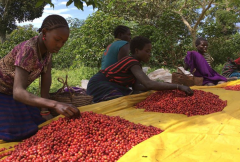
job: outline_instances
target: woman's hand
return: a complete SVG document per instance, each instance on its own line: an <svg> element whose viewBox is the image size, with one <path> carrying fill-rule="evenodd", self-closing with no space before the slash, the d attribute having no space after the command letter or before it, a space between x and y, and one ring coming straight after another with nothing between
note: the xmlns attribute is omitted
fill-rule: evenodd
<svg viewBox="0 0 240 162"><path fill-rule="evenodd" d="M58 102L55 107L55 109L57 112L58 113L70 118L71 117L76 117L80 116L80 111L76 108L78 107L76 107L71 104L67 104Z"/></svg>
<svg viewBox="0 0 240 162"><path fill-rule="evenodd" d="M188 96L192 96L194 92L187 86L181 85L179 86L179 90L184 91Z"/></svg>

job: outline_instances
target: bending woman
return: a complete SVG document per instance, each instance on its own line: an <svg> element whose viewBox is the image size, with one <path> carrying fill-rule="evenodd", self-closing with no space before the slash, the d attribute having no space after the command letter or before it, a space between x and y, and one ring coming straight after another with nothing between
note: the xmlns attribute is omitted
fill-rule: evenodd
<svg viewBox="0 0 240 162"><path fill-rule="evenodd" d="M47 109L55 109L60 114L62 114L68 117L79 116L80 114L79 110L72 105L67 104L47 99L49 96L49 91L51 83L51 63L52 53L57 53L68 39L69 35L69 28L65 19L58 15L51 15L45 18L39 31L41 34L21 43L13 48L5 57L0 60L0 139L7 141L13 141L27 138L34 134L38 131L38 125L51 117L50 113ZM37 77L41 76L41 97L29 93L26 89ZM37 109L41 107L41 111Z"/></svg>
<svg viewBox="0 0 240 162"><path fill-rule="evenodd" d="M197 53L196 51L189 51L188 50L187 55L184 60L185 64L184 68L186 70L190 69L190 73L191 72L197 77L203 77L203 85L210 86L223 83L227 81L227 78L226 78L222 76L212 69L204 57L204 53L206 53L208 45L208 44L207 40L202 38L198 38L195 43L197 49Z"/></svg>
<svg viewBox="0 0 240 162"><path fill-rule="evenodd" d="M130 48L132 56L127 56L123 58L114 64L110 66L104 70L101 70L91 78L88 84L87 89L87 94L94 96L93 101L98 102L105 101L119 97L131 94L133 91L128 87L132 87L134 91L162 90L169 90L178 89L185 92L189 95L193 95L193 91L189 87L181 85L168 83L161 83L154 81L150 80L146 74L142 70L141 62L148 62L151 56L151 52L152 46L150 40L141 36L137 36L131 41Z"/></svg>

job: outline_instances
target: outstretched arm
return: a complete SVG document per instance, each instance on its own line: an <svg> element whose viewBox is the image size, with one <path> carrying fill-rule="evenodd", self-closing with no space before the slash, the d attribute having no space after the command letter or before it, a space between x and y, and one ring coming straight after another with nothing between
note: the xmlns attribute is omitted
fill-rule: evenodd
<svg viewBox="0 0 240 162"><path fill-rule="evenodd" d="M160 82L153 81L149 79L147 75L143 72L141 67L139 65L135 65L131 67L131 70L133 74L136 78L138 80L142 83L141 84L149 90L171 90L178 89L185 92L189 95L193 95L193 92L189 87L181 85L168 83Z"/></svg>
<svg viewBox="0 0 240 162"><path fill-rule="evenodd" d="M16 67L15 69L15 73L13 89L13 98L18 101L31 106L41 107L48 108L56 109L56 111L60 114L64 115L68 117L76 116L80 115L79 110L75 107L71 105L63 103L36 96L36 95L30 93L26 90L27 86L27 79L29 75L29 73L25 70L19 67Z"/></svg>

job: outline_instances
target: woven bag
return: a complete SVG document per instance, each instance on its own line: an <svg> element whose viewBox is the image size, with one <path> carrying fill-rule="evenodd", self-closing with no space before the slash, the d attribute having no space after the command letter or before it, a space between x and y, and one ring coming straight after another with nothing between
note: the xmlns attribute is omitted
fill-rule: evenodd
<svg viewBox="0 0 240 162"><path fill-rule="evenodd" d="M179 84L187 86L192 86L196 85L198 86L202 86L203 82L203 77L196 77L192 75L187 75L178 70L178 72L176 72L172 73L172 83ZM194 69L194 71L193 74L195 71Z"/></svg>
<svg viewBox="0 0 240 162"><path fill-rule="evenodd" d="M50 98L48 99L54 100L59 102L63 102L69 104L71 104L77 107L78 107L91 104L92 102L93 97L88 95L86 95L86 91L85 90L81 92L76 92L72 87L68 86L67 82L67 78L68 76L66 74L66 78L65 82L62 78L58 78L58 81L62 83L63 83L63 87L56 92L54 93L50 93ZM55 110L50 109L50 111L53 116L57 116L58 115Z"/></svg>

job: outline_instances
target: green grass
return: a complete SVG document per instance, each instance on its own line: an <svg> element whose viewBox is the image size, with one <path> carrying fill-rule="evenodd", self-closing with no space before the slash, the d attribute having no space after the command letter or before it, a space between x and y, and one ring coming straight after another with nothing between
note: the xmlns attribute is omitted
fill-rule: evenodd
<svg viewBox="0 0 240 162"><path fill-rule="evenodd" d="M79 68L70 70L68 69L60 70L52 69L52 84L50 89L50 93L55 92L59 89L62 88L63 84L58 81L57 79L60 77L64 79L65 80L67 74L68 76L68 85L73 87L76 86L81 86L81 80L85 80L86 79L88 80L95 74L99 71L99 68L93 67L81 67ZM39 79L36 79L28 88L27 90L32 93L38 95L39 93Z"/></svg>

